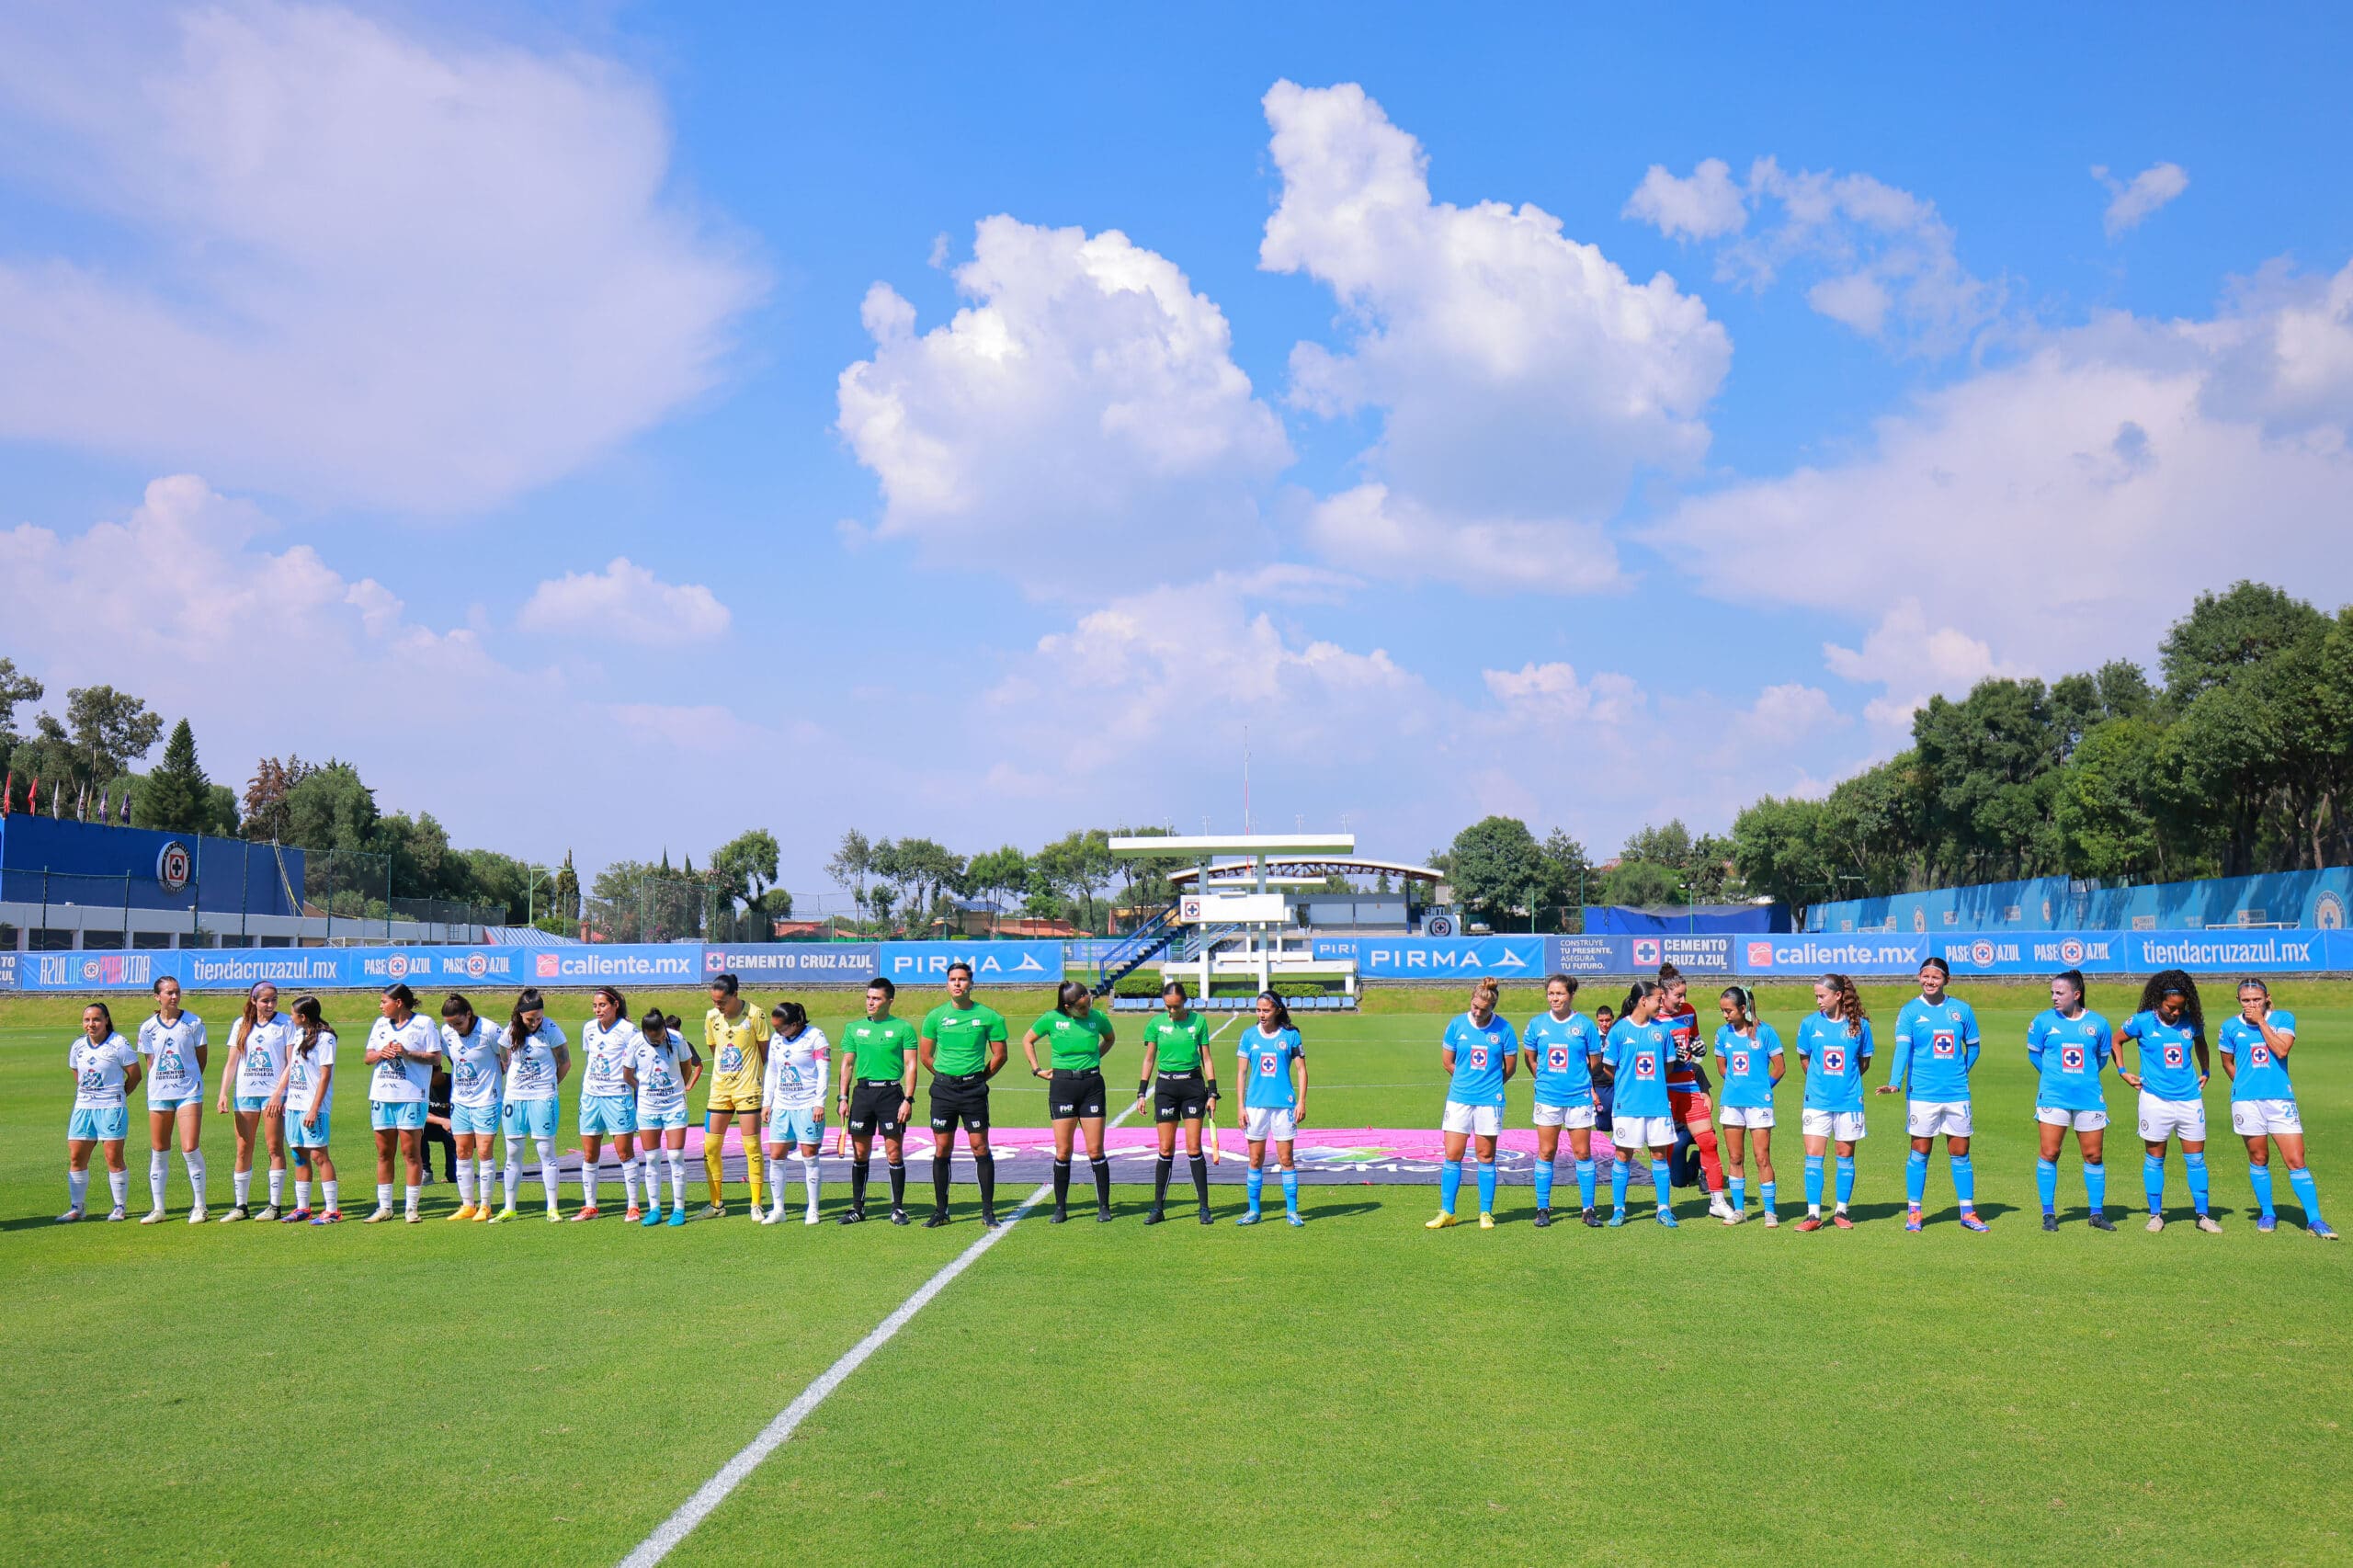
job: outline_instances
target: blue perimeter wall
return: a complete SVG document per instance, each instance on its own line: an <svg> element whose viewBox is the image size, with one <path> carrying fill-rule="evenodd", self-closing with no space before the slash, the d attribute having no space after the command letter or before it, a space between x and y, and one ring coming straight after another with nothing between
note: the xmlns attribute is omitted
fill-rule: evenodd
<svg viewBox="0 0 2353 1568"><path fill-rule="evenodd" d="M2088 881L2055 877L1818 904L1807 909L1805 930L1824 934L1884 930L1935 935L2057 931L2162 931L2261 926L2341 930L2353 900L2353 869L2336 869L2113 888Z"/></svg>
<svg viewBox="0 0 2353 1568"><path fill-rule="evenodd" d="M235 839L47 818L17 812L0 814L0 900L119 908L126 877L130 906L137 909L300 917L305 876L304 851ZM167 891L158 877L164 846L177 842L190 853L192 881L177 893ZM102 887L94 878L114 882L117 887Z"/></svg>

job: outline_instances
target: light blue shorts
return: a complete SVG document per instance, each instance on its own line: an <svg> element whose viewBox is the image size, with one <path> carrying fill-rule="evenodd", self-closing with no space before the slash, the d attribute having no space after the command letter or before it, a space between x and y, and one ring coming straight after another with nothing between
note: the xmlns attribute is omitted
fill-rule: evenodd
<svg viewBox="0 0 2353 1568"><path fill-rule="evenodd" d="M630 1134L635 1131L635 1107L633 1098L626 1096L583 1096L579 1104L578 1116L579 1130L582 1136Z"/></svg>
<svg viewBox="0 0 2353 1568"><path fill-rule="evenodd" d="M180 1108L192 1104L201 1106L203 1096L200 1090L176 1098L167 1099L158 1099L151 1096L148 1101L148 1108L151 1114L158 1113L176 1114Z"/></svg>
<svg viewBox="0 0 2353 1568"><path fill-rule="evenodd" d="M507 1139L527 1137L541 1140L551 1140L555 1136L558 1123L558 1102L552 1098L506 1101L501 1108L501 1127Z"/></svg>
<svg viewBox="0 0 2353 1568"><path fill-rule="evenodd" d="M267 1102L267 1096L259 1096L237 1095L233 1101L235 1111L243 1113L258 1113L264 1110Z"/></svg>
<svg viewBox="0 0 2353 1568"><path fill-rule="evenodd" d="M376 1130L420 1130L426 1125L427 1108L424 1101L382 1102L370 1101L371 1126Z"/></svg>
<svg viewBox="0 0 2353 1568"><path fill-rule="evenodd" d="M331 1108L319 1111L315 1130L305 1126L303 1121L309 1113L289 1109L284 1114L285 1139L290 1147L305 1149L312 1148L324 1148L328 1142L332 1112Z"/></svg>
<svg viewBox="0 0 2353 1568"><path fill-rule="evenodd" d="M791 1108L778 1106L771 1108L765 1141L773 1143L817 1143L822 1141L824 1127L823 1107Z"/></svg>
<svg viewBox="0 0 2353 1568"><path fill-rule="evenodd" d="M75 1108L71 1113L68 1136L73 1141L119 1141L126 1138L129 1123L128 1107L124 1106L100 1108Z"/></svg>
<svg viewBox="0 0 2353 1568"><path fill-rule="evenodd" d="M650 1109L641 1103L636 1113L637 1130L641 1131L684 1130L688 1124L689 1113L685 1104L681 1102L665 1109Z"/></svg>
<svg viewBox="0 0 2353 1568"><path fill-rule="evenodd" d="M494 1104L484 1108L474 1108L460 1104L451 1108L450 1125L453 1135L473 1134L486 1136L495 1134L499 1129L501 1115L500 1107Z"/></svg>

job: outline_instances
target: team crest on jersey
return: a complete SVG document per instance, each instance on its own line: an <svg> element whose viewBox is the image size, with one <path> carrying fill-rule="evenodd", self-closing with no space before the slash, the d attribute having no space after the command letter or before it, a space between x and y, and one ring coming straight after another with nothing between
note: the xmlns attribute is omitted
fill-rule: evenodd
<svg viewBox="0 0 2353 1568"><path fill-rule="evenodd" d="M1639 1080L1653 1080L1657 1074L1657 1063L1652 1056L1644 1054L1635 1058L1635 1075Z"/></svg>
<svg viewBox="0 0 2353 1568"><path fill-rule="evenodd" d="M1733 1073L1737 1075L1745 1075L1749 1070L1749 1057L1747 1052L1734 1052L1731 1058Z"/></svg>
<svg viewBox="0 0 2353 1568"><path fill-rule="evenodd" d="M2062 1049L2061 1055L2062 1070L2070 1073L2077 1073L2083 1070L2086 1054L2081 1046L2069 1046Z"/></svg>
<svg viewBox="0 0 2353 1568"><path fill-rule="evenodd" d="M1553 1047L1548 1052L1548 1066L1554 1071L1563 1070L1569 1059L1567 1050L1560 1047Z"/></svg>
<svg viewBox="0 0 2353 1568"><path fill-rule="evenodd" d="M2177 1068L2184 1065L2186 1058L2185 1051L2177 1044L2168 1043L2163 1050L2163 1059L2166 1066Z"/></svg>
<svg viewBox="0 0 2353 1568"><path fill-rule="evenodd" d="M1938 1030L1933 1037L1933 1054L1938 1058L1952 1058L1956 1053L1956 1035L1950 1030Z"/></svg>
<svg viewBox="0 0 2353 1568"><path fill-rule="evenodd" d="M2250 1062L2252 1065L2259 1067L2269 1064L2272 1056L2268 1044L2256 1044L2250 1051Z"/></svg>
<svg viewBox="0 0 2353 1568"><path fill-rule="evenodd" d="M1824 1064L1825 1071L1835 1073L1843 1072L1845 1064L1845 1052L1841 1048L1832 1047L1825 1049L1824 1055Z"/></svg>

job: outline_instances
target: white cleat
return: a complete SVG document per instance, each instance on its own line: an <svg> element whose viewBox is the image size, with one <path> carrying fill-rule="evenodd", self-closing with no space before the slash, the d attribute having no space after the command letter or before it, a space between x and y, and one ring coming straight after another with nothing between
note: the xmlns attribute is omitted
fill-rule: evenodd
<svg viewBox="0 0 2353 1568"><path fill-rule="evenodd" d="M769 1210L760 1212L758 1221L761 1225L767 1226L776 1224L781 1217L779 1211Z"/></svg>
<svg viewBox="0 0 2353 1568"><path fill-rule="evenodd" d="M2152 1215L2148 1220L2144 1227L2145 1231L2151 1233L2162 1232L2165 1227L2165 1222L2161 1216Z"/></svg>
<svg viewBox="0 0 2353 1568"><path fill-rule="evenodd" d="M204 1224L208 1218L206 1210L200 1206L191 1211L188 1222L191 1224Z"/></svg>
<svg viewBox="0 0 2353 1568"><path fill-rule="evenodd" d="M813 1205L807 1209L804 1218L804 1225L813 1226L821 1223L821 1217L819 1210L816 1206Z"/></svg>
<svg viewBox="0 0 2353 1568"><path fill-rule="evenodd" d="M157 1207L142 1218L139 1222L143 1225L158 1224L163 1222L168 1218L165 1210Z"/></svg>
<svg viewBox="0 0 2353 1568"><path fill-rule="evenodd" d="M1710 1214L1728 1223L1737 1223L1737 1218L1725 1197L1720 1193L1711 1196L1709 1206Z"/></svg>

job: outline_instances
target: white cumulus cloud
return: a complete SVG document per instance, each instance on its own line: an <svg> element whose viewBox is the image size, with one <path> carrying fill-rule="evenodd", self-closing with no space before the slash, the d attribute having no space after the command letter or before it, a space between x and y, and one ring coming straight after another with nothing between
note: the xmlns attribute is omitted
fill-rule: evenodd
<svg viewBox="0 0 2353 1568"><path fill-rule="evenodd" d="M1703 159L1689 176L1676 176L1664 165L1653 165L1623 210L1623 216L1653 224L1672 239L1711 240L1736 233L1745 226L1748 215L1745 191L1731 178L1729 166L1722 159Z"/></svg>
<svg viewBox="0 0 2353 1568"><path fill-rule="evenodd" d="M2142 171L2127 182L2112 176L2105 165L2094 165L2092 175L2109 190L2111 199L2103 214L2104 228L2110 239L2137 226L2150 216L2187 190L2189 181L2186 171L2177 164L2163 161Z"/></svg>
<svg viewBox="0 0 2353 1568"><path fill-rule="evenodd" d="M1985 677L2026 673L1997 662L1988 642L1949 626L1931 626L1919 597L1908 595L1892 603L1857 650L1826 642L1823 648L1825 665L1835 674L1852 681L1881 684L1886 690L1866 705L1865 717L1876 726L1907 733L1913 714L1934 695L1959 697Z"/></svg>
<svg viewBox="0 0 2353 1568"><path fill-rule="evenodd" d="M519 625L530 631L650 645L713 640L724 634L731 623L731 612L705 585L668 585L625 557L616 557L602 573L574 573L540 583L519 612Z"/></svg>

